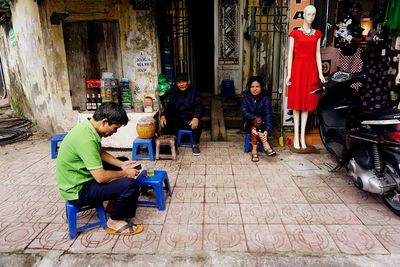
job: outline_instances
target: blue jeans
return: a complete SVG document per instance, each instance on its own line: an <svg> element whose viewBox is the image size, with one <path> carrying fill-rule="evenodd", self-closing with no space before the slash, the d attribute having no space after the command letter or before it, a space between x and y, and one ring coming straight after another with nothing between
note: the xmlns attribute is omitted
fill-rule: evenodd
<svg viewBox="0 0 400 267"><path fill-rule="evenodd" d="M114 205L110 217L113 220L122 220L134 217L136 213L139 191L135 179L129 178L120 178L107 183L99 183L94 179L83 184L83 186L79 193L79 199L72 201L75 206L82 207L94 204L108 200L112 200ZM104 169L111 170L120 170L120 168L104 163ZM125 157L120 157L119 159L124 161L129 159Z"/></svg>

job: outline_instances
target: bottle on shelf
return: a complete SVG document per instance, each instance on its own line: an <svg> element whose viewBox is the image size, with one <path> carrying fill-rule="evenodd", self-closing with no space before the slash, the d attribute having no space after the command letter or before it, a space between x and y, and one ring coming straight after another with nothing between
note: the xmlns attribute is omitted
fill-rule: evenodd
<svg viewBox="0 0 400 267"><path fill-rule="evenodd" d="M96 100L95 95L96 94L92 93L92 110L96 110L97 108L97 104Z"/></svg>
<svg viewBox="0 0 400 267"><path fill-rule="evenodd" d="M86 110L88 110L88 111L92 110L92 101L90 97L90 95L88 92L86 95Z"/></svg>
<svg viewBox="0 0 400 267"><path fill-rule="evenodd" d="M97 107L98 107L102 104L102 100L101 93L98 93L97 96Z"/></svg>

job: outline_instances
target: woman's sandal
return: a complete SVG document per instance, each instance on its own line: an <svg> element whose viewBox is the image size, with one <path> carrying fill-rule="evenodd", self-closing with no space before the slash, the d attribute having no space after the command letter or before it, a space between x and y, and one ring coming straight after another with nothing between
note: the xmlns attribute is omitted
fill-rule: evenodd
<svg viewBox="0 0 400 267"><path fill-rule="evenodd" d="M258 154L252 154L251 159L252 162L258 162L259 160Z"/></svg>
<svg viewBox="0 0 400 267"><path fill-rule="evenodd" d="M106 232L108 233L106 234L119 235L130 236L138 234L142 232L143 232L144 229L142 225L138 225L130 223L126 223L128 224L124 225L118 229L116 230L111 228L107 228ZM129 232L125 232L123 231L127 229L129 229Z"/></svg>
<svg viewBox="0 0 400 267"><path fill-rule="evenodd" d="M269 149L265 149L265 153L269 156L275 156L276 154L276 152L270 147Z"/></svg>

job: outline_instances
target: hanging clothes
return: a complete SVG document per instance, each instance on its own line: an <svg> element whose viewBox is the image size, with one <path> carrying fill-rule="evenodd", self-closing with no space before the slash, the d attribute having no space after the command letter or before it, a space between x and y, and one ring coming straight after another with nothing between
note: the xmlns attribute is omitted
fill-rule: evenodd
<svg viewBox="0 0 400 267"><path fill-rule="evenodd" d="M324 1L314 1L314 5L316 9L316 14L324 14L320 16L316 16L313 23L313 27L321 30L324 38L321 41L321 46L328 46L332 41L334 36L335 28L333 25L335 25L336 12L336 8L338 0L326 0Z"/></svg>
<svg viewBox="0 0 400 267"><path fill-rule="evenodd" d="M385 13L387 9L387 6L389 1L387 0L376 0L372 9L371 10L369 17L369 18L375 22L383 22L385 18Z"/></svg>
<svg viewBox="0 0 400 267"><path fill-rule="evenodd" d="M352 55L353 50L346 51L344 48L340 48L339 51L339 68L340 70L345 72L354 73L361 72L363 69L363 62L361 58L361 52L362 52L361 48L356 48L356 49ZM358 82L351 85L351 88L355 89L359 90L358 89L362 87L362 83Z"/></svg>
<svg viewBox="0 0 400 267"><path fill-rule="evenodd" d="M387 77L389 66L389 60L388 56L381 56L382 47L370 46L366 50L363 54L364 65L363 70L366 76L363 89L361 94L362 106L367 110L375 110L383 108L387 108L389 106L388 95L389 89L387 81Z"/></svg>
<svg viewBox="0 0 400 267"><path fill-rule="evenodd" d="M396 36L400 36L400 1L398 0L390 0L386 13L385 18L385 24L389 29L392 35Z"/></svg>

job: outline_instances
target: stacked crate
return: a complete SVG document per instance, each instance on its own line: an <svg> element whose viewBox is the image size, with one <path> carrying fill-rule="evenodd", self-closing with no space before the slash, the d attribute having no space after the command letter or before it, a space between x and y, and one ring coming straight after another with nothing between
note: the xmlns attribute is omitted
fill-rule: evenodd
<svg viewBox="0 0 400 267"><path fill-rule="evenodd" d="M129 84L129 80L126 78L121 78L120 82L120 86L121 102L123 108L128 110L131 109L132 105L132 101L131 92Z"/></svg>

